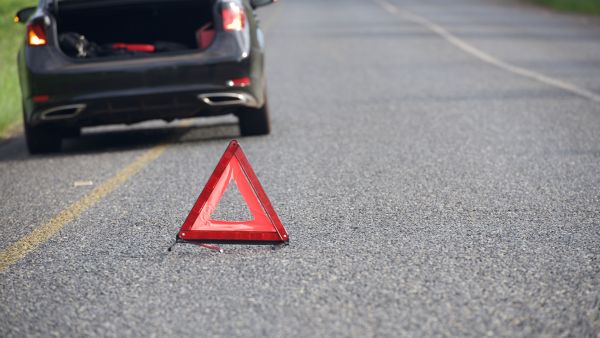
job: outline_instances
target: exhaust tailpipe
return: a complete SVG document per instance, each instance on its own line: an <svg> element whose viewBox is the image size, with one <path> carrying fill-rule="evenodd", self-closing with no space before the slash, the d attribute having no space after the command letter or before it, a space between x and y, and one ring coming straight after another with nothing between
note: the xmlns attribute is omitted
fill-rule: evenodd
<svg viewBox="0 0 600 338"><path fill-rule="evenodd" d="M73 104L71 105L67 105L54 107L46 110L41 113L39 117L43 120L53 120L66 119L74 117L81 113L87 106L84 104Z"/></svg>
<svg viewBox="0 0 600 338"><path fill-rule="evenodd" d="M207 94L202 94L198 95L198 98L208 105L213 106L243 105L244 106L253 106L257 104L254 98L247 94L239 93L209 93Z"/></svg>

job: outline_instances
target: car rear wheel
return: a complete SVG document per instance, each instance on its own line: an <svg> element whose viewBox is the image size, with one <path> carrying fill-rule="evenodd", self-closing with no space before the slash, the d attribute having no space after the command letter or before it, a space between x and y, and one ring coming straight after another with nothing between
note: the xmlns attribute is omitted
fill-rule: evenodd
<svg viewBox="0 0 600 338"><path fill-rule="evenodd" d="M31 154L39 154L57 152L61 149L62 138L60 133L54 129L42 126L38 127L33 127L26 123L25 124L25 136L28 149Z"/></svg>
<svg viewBox="0 0 600 338"><path fill-rule="evenodd" d="M265 100L265 104L260 108L244 108L239 112L237 114L239 121L240 132L242 136L265 135L270 134L270 125L269 108L267 100Z"/></svg>

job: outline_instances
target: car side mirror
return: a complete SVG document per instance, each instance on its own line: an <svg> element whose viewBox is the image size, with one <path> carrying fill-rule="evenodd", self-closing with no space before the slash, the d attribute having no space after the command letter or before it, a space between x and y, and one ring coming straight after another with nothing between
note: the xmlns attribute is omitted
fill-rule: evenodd
<svg viewBox="0 0 600 338"><path fill-rule="evenodd" d="M21 9L17 12L14 18L14 22L17 23L26 23L33 14L34 14L37 9L36 7L29 7Z"/></svg>
<svg viewBox="0 0 600 338"><path fill-rule="evenodd" d="M264 6L277 2L279 0L251 0L251 4L253 8Z"/></svg>

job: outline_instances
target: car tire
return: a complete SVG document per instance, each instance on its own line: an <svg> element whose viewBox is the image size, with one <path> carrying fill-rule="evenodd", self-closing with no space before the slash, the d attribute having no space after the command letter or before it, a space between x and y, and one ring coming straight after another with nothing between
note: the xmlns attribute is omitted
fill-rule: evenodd
<svg viewBox="0 0 600 338"><path fill-rule="evenodd" d="M270 126L269 107L266 98L264 105L260 108L244 108L237 114L239 121L240 132L242 136L266 135L270 133L271 128Z"/></svg>
<svg viewBox="0 0 600 338"><path fill-rule="evenodd" d="M26 123L25 124L25 136L28 149L31 154L40 154L58 152L61 148L62 138L60 133L56 130L46 127L33 127Z"/></svg>

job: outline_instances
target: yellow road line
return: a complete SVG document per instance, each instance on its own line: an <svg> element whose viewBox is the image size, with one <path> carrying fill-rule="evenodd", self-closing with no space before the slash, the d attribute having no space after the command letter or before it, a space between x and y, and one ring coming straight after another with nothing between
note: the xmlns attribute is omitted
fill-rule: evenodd
<svg viewBox="0 0 600 338"><path fill-rule="evenodd" d="M19 261L32 251L45 242L58 232L67 224L78 218L83 213L121 185L138 172L149 163L159 157L169 146L169 144L161 144L150 149L109 179L76 202L61 212L46 223L38 227L9 247L0 252L0 273Z"/></svg>
<svg viewBox="0 0 600 338"><path fill-rule="evenodd" d="M443 38L445 40L466 53L471 55L484 62L514 74L556 87L589 100L600 103L600 94L588 90L577 86L571 83L558 79L521 67L517 66L501 60L483 51L459 38L441 26L427 19L406 10L402 10L385 0L373 0L386 11L391 14L400 17L424 27Z"/></svg>

